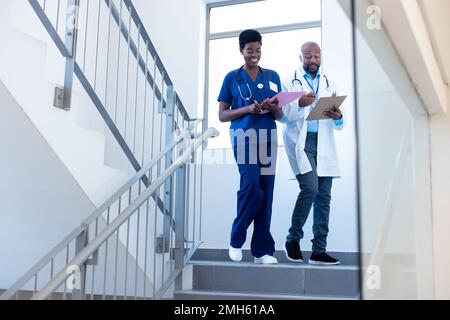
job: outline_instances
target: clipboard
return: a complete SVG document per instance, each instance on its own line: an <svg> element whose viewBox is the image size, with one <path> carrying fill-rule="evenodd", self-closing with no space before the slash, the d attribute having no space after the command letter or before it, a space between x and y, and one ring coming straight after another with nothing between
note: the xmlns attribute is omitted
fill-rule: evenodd
<svg viewBox="0 0 450 320"><path fill-rule="evenodd" d="M320 98L318 102L316 104L313 110L309 115L306 121L322 120L325 120L332 119L324 114L324 110L331 109L334 105L335 107L339 108L347 97L348 96L334 96L332 97L324 97Z"/></svg>

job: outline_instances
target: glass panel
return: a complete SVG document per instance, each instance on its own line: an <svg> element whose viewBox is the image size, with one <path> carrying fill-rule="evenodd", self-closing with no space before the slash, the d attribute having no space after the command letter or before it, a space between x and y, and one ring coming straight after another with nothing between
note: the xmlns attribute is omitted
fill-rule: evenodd
<svg viewBox="0 0 450 320"><path fill-rule="evenodd" d="M302 22L319 21L321 18L321 0L266 0L266 1L214 8L211 9L211 19L210 32L215 33L239 30L289 24Z"/></svg>
<svg viewBox="0 0 450 320"><path fill-rule="evenodd" d="M222 133L219 137L211 140L208 144L208 148L230 148L229 135L229 131L230 123L220 123L218 116L219 104L217 100L222 84L223 80L227 73L240 67L243 63L243 58L239 51L239 43L237 38L222 39L210 41L209 83L209 126L216 128ZM262 58L260 62L261 67L277 71L281 78L290 73L292 66L299 65L300 63L299 57L301 45L307 41L314 41L321 44L321 28L311 28L277 33L263 34ZM281 130L278 137L282 137ZM282 126L278 124L280 131Z"/></svg>
<svg viewBox="0 0 450 320"><path fill-rule="evenodd" d="M427 116L399 59L385 30L368 28L367 21L367 9L370 1L359 0L354 2L356 10L356 70L359 153L361 238L363 270L363 295L365 299L415 299L432 298L431 233L430 171Z"/></svg>

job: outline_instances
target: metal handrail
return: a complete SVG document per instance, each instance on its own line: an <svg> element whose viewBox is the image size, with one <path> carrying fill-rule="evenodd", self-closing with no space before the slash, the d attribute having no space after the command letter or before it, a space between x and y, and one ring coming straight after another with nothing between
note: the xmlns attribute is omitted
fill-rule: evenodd
<svg viewBox="0 0 450 320"><path fill-rule="evenodd" d="M127 157L136 171L140 170L141 166L128 145L113 120L108 113L105 106L101 101L84 73L84 71L76 61L76 59L72 62L73 72L78 78L92 101ZM161 103L161 106L164 110L168 105L168 101L164 100L162 89L155 83L155 79L153 78L144 58L139 51L139 48L131 38L130 32L127 28L112 0L104 0L118 26L123 37L129 41L129 49L137 60L140 68L144 74L148 83L154 90L155 95ZM173 83L158 54L131 0L121 0L127 7L130 13L130 18L139 26L138 31L140 36L146 44L146 50L155 61L155 66L164 76L164 80L168 87L173 87ZM73 59L73 55L61 39L56 29L37 0L28 0L49 35L61 53L64 57ZM194 121L189 115L177 92L174 91L173 102L177 107L186 122ZM142 178L145 185L148 186L148 182L145 176ZM178 123L174 120L176 126L180 127Z"/></svg>
<svg viewBox="0 0 450 320"><path fill-rule="evenodd" d="M111 0L104 0L107 6L110 8L112 16L114 20L119 27L123 38L128 39L129 43L129 48L130 50L138 61L139 66L143 72L147 75L147 79L146 79L151 87L155 84L155 93L156 97L162 101L163 108L165 108L167 102L163 99L161 91L156 83L154 84L155 79L154 79L149 71L144 59L138 50L138 47L134 41L130 36L130 31L122 20L119 11ZM150 39L146 38L147 39L149 48L148 51L155 60L156 62L156 66L160 72L165 74L165 78L167 81L168 85L172 85L170 78L166 72L167 72L162 63ZM137 29L141 36L142 37L148 35L144 29L144 25L140 24L141 28ZM134 6L129 7L127 6L130 11L131 16L136 15L135 11ZM132 19L135 21L140 21L139 17ZM190 120L189 116L184 120Z"/></svg>
<svg viewBox="0 0 450 320"><path fill-rule="evenodd" d="M127 190L153 167L168 153L188 134L194 130L198 125L202 123L202 120L197 120L190 125L187 130L181 133L169 144L151 161L138 172L124 185L115 193L90 216L81 224L83 226L91 224L98 217L112 204Z"/></svg>
<svg viewBox="0 0 450 320"><path fill-rule="evenodd" d="M200 124L202 123L201 118L190 125L188 129L178 135L172 142L141 170L137 173L106 201L87 218L63 240L57 245L44 257L38 262L22 277L17 281L6 291L0 296L0 300L8 300L12 298L14 294L26 285L32 278L37 273L50 263L51 260L55 257L79 236L95 219L99 217L127 190L153 167L168 153Z"/></svg>
<svg viewBox="0 0 450 320"><path fill-rule="evenodd" d="M152 56L157 56L157 65L161 73L165 74L167 81L169 85L173 85L173 83L157 52L139 15L132 1L133 0L123 0L126 5L131 11L131 16L133 20L136 25L140 25L142 26L139 31L143 40L148 42L148 49ZM186 121L192 121L178 94L177 93L175 97L178 105L183 116ZM110 1L106 0L104 1Z"/></svg>
<svg viewBox="0 0 450 320"><path fill-rule="evenodd" d="M52 39L59 50L63 56L67 58L71 56L71 54L64 43L61 39L58 34L54 29L52 25L52 24L43 10L42 10L40 5L38 1L29 1L30 4L33 9L38 16L47 32Z"/></svg>
<svg viewBox="0 0 450 320"><path fill-rule="evenodd" d="M75 257L70 261L68 265L64 268L41 290L37 294L33 296L32 300L41 300L46 299L64 283L71 274L67 272L70 266L80 266L87 261L90 256L111 236L128 220L139 207L143 205L160 186L164 184L166 180L170 178L177 169L190 161L192 153L203 145L204 142L213 137L217 137L219 134L218 129L210 128L203 134L201 138L197 139L183 155L178 159L159 177L151 184L149 188L142 193L134 202L130 204L126 210L109 225L94 239Z"/></svg>
<svg viewBox="0 0 450 320"><path fill-rule="evenodd" d="M155 48L135 7L131 0L123 0L129 11L130 11L131 17L135 24L141 26L138 31L142 39L147 45L147 50L154 59L155 57L156 65L161 74L165 74L165 80L170 87L173 83ZM132 39L130 39L130 51L134 54L136 59L138 59L141 70L147 74L147 79L151 87L154 80L149 72L146 72L147 67L145 64L145 60L138 51L136 45ZM125 39L128 39L130 31L127 28L124 23L119 23L119 11L111 0L104 0L108 7L110 5L111 12L117 24L120 24L121 33ZM192 121L192 120L187 111L178 94L175 93L176 102L179 107L181 113L185 121ZM156 85L156 93L157 97L161 97L161 92ZM163 108L166 102L162 99Z"/></svg>
<svg viewBox="0 0 450 320"><path fill-rule="evenodd" d="M147 47L147 51L155 60L155 68L158 68L164 76L165 83L172 87L173 99L165 100L163 94L162 89L159 88L148 67L145 59L141 55L139 48L131 38L130 31L126 26L112 0L104 0L111 14L118 26L123 37L129 41L129 49L133 54L137 60L139 66L146 77L146 80L153 89L155 95L161 103L162 108L172 108L176 105L184 120L189 122L194 121L188 114L178 95L173 89L172 81L165 68L151 41L133 4L132 1L123 1L130 13L130 18L139 26L138 30L140 37L146 41ZM73 70L73 74L76 75L90 99L98 111L120 147L133 167L137 172L141 171L141 165L123 136L112 117L108 112L106 108L106 104L103 103L92 85L80 65L79 65L75 58L72 63ZM37 0L28 0L30 4L48 33L64 57L69 58L73 56L59 36L58 31L49 19L46 13ZM164 201L158 195L154 195L154 200L157 204L160 210L166 215L171 214L168 210L164 208ZM169 110L167 119L174 122L175 128L182 127L177 122L173 116L173 111ZM147 188L149 185L149 180L146 175L141 175L141 180ZM144 162L142 158L142 166Z"/></svg>
<svg viewBox="0 0 450 320"><path fill-rule="evenodd" d="M17 281L7 290L0 296L0 300L8 300L12 299L15 294L19 291L31 280L34 275L48 265L51 260L52 259L66 248L84 229L82 227L78 227L69 234L69 235L56 246L45 256L37 263L24 275Z"/></svg>
<svg viewBox="0 0 450 320"><path fill-rule="evenodd" d="M133 154L131 150L112 119L92 86L86 77L86 76L76 61L72 64L74 68L73 72L78 78L90 99L99 112L103 119L133 167L137 172L141 169L140 164ZM48 18L45 12L37 0L28 0L34 11L61 53L66 58L71 55L59 36L57 31ZM144 184L148 186L148 181L146 177L142 177Z"/></svg>
<svg viewBox="0 0 450 320"><path fill-rule="evenodd" d="M79 65L75 61L74 66L74 72L75 74L86 91L91 100L101 115L105 123L108 127L125 154L135 170L139 171L141 167L138 161L132 152L129 146L126 142L124 138L121 134L106 110L104 106L97 95L82 71ZM143 183L148 186L148 181L146 177L142 177Z"/></svg>
<svg viewBox="0 0 450 320"><path fill-rule="evenodd" d="M132 19L138 28L139 35L138 46L131 38L131 29L127 29L112 0L104 0L110 10L110 17L115 19L119 27L119 33L128 40L129 51L136 57L137 65L145 75L145 80L153 89L153 93L157 98L164 111L161 111L161 129L164 115L166 115L166 142L162 146L162 138L159 146L165 148L154 157L145 166L143 154L141 165L131 150L126 141L126 128L123 137L106 108L108 102L103 103L95 89L95 80L93 87L85 74L83 61L83 70L76 60L76 29L67 32L65 44L58 33L58 23L54 27L45 11L45 0L43 9L37 0L28 0L49 35L61 53L70 63L70 67L66 64L66 78L69 88L68 92L71 96L71 77L77 76L81 84L114 136L127 157L137 172L134 176L86 219L61 242L35 265L7 291L2 295L0 299L11 299L15 294L17 299L19 292L34 276L36 293L37 276L47 266L51 263L51 270L50 283L54 283L57 277L53 277L54 260L66 249L67 256L66 265L69 260L69 247L76 239L75 256L72 262L88 249L93 242L118 223L118 219L128 214L128 219L135 212L137 203L141 201L138 207L152 197L164 216L170 216L170 227L175 231L175 224L169 204L171 200L164 195L164 202L155 191L164 184L166 189L164 193L167 195L171 187L170 178L178 166L185 165L195 151L208 139L219 134L216 129L208 129L198 140L196 133L192 134L199 124L203 124L203 119L194 119L189 116L179 96L173 87L173 83L153 45L131 0L120 0L126 5ZM131 203L131 192L129 206L121 214L120 209L121 196L141 179L146 189L142 194L140 183L138 197ZM161 73L163 82L159 88L156 83L156 73L152 76L147 64L147 57L143 58L139 49L139 42L142 38L146 44L146 55L150 54L155 62L155 73L157 68ZM174 164L166 157L183 139L196 141ZM165 168L170 167L161 176L157 176L152 184L146 173L157 165L159 174L159 164L165 156L166 162ZM119 199L119 210L118 215L110 224L109 219L109 209ZM85 264L96 264L96 252L103 241L83 260ZM98 236L97 229L97 224L108 209L108 216L106 226ZM95 222L95 239L89 244L89 231L90 225ZM194 246L187 254L188 260L202 242L197 244L193 240ZM170 279L174 279L182 270L178 262L178 269L170 275ZM189 127L179 135L172 138L172 135L179 132L178 128L184 129L187 120ZM162 295L167 288L166 283L154 296ZM191 243L184 238L176 240L178 245L183 242ZM74 48L67 36L72 34ZM181 122L177 123L179 114L183 115ZM177 112L176 120L173 115L175 107ZM78 0L71 0L76 5L80 4ZM123 220L115 230L116 230L127 220ZM58 275L67 270L67 266L72 264L67 265ZM164 91L167 84L167 97ZM92 255L92 260L86 260Z"/></svg>

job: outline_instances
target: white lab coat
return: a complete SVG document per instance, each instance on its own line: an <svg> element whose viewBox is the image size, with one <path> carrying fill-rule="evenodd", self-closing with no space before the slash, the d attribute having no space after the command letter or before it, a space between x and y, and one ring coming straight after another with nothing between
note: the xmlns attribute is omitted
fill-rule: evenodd
<svg viewBox="0 0 450 320"><path fill-rule="evenodd" d="M304 150L307 133L307 124L305 120L310 115L310 107L299 108L298 100L283 108L283 115L280 121L285 124L283 137L286 151L292 170L295 175L308 173L312 171L311 165ZM334 120L319 120L317 160L317 172L319 177L331 177L336 178L341 176L334 135L334 130L342 130L345 125L345 116L343 126L336 126ZM297 78L302 81L303 87L298 81L292 82L295 77L295 70L283 83L283 91L294 92L302 91L307 92L312 92L303 76L305 73L303 68L297 69ZM336 91L330 80L328 90L325 77L321 75L320 80L319 97L325 97L330 96Z"/></svg>

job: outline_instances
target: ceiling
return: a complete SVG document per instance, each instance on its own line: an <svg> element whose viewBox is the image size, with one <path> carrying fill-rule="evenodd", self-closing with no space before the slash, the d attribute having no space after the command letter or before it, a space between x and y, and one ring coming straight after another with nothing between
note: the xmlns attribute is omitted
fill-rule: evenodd
<svg viewBox="0 0 450 320"><path fill-rule="evenodd" d="M450 20L449 16L450 12L450 0L418 0L420 6L426 23L428 32L430 36L435 54L442 72L442 76L447 85L449 84L450 80L450 37L449 33L450 29Z"/></svg>

